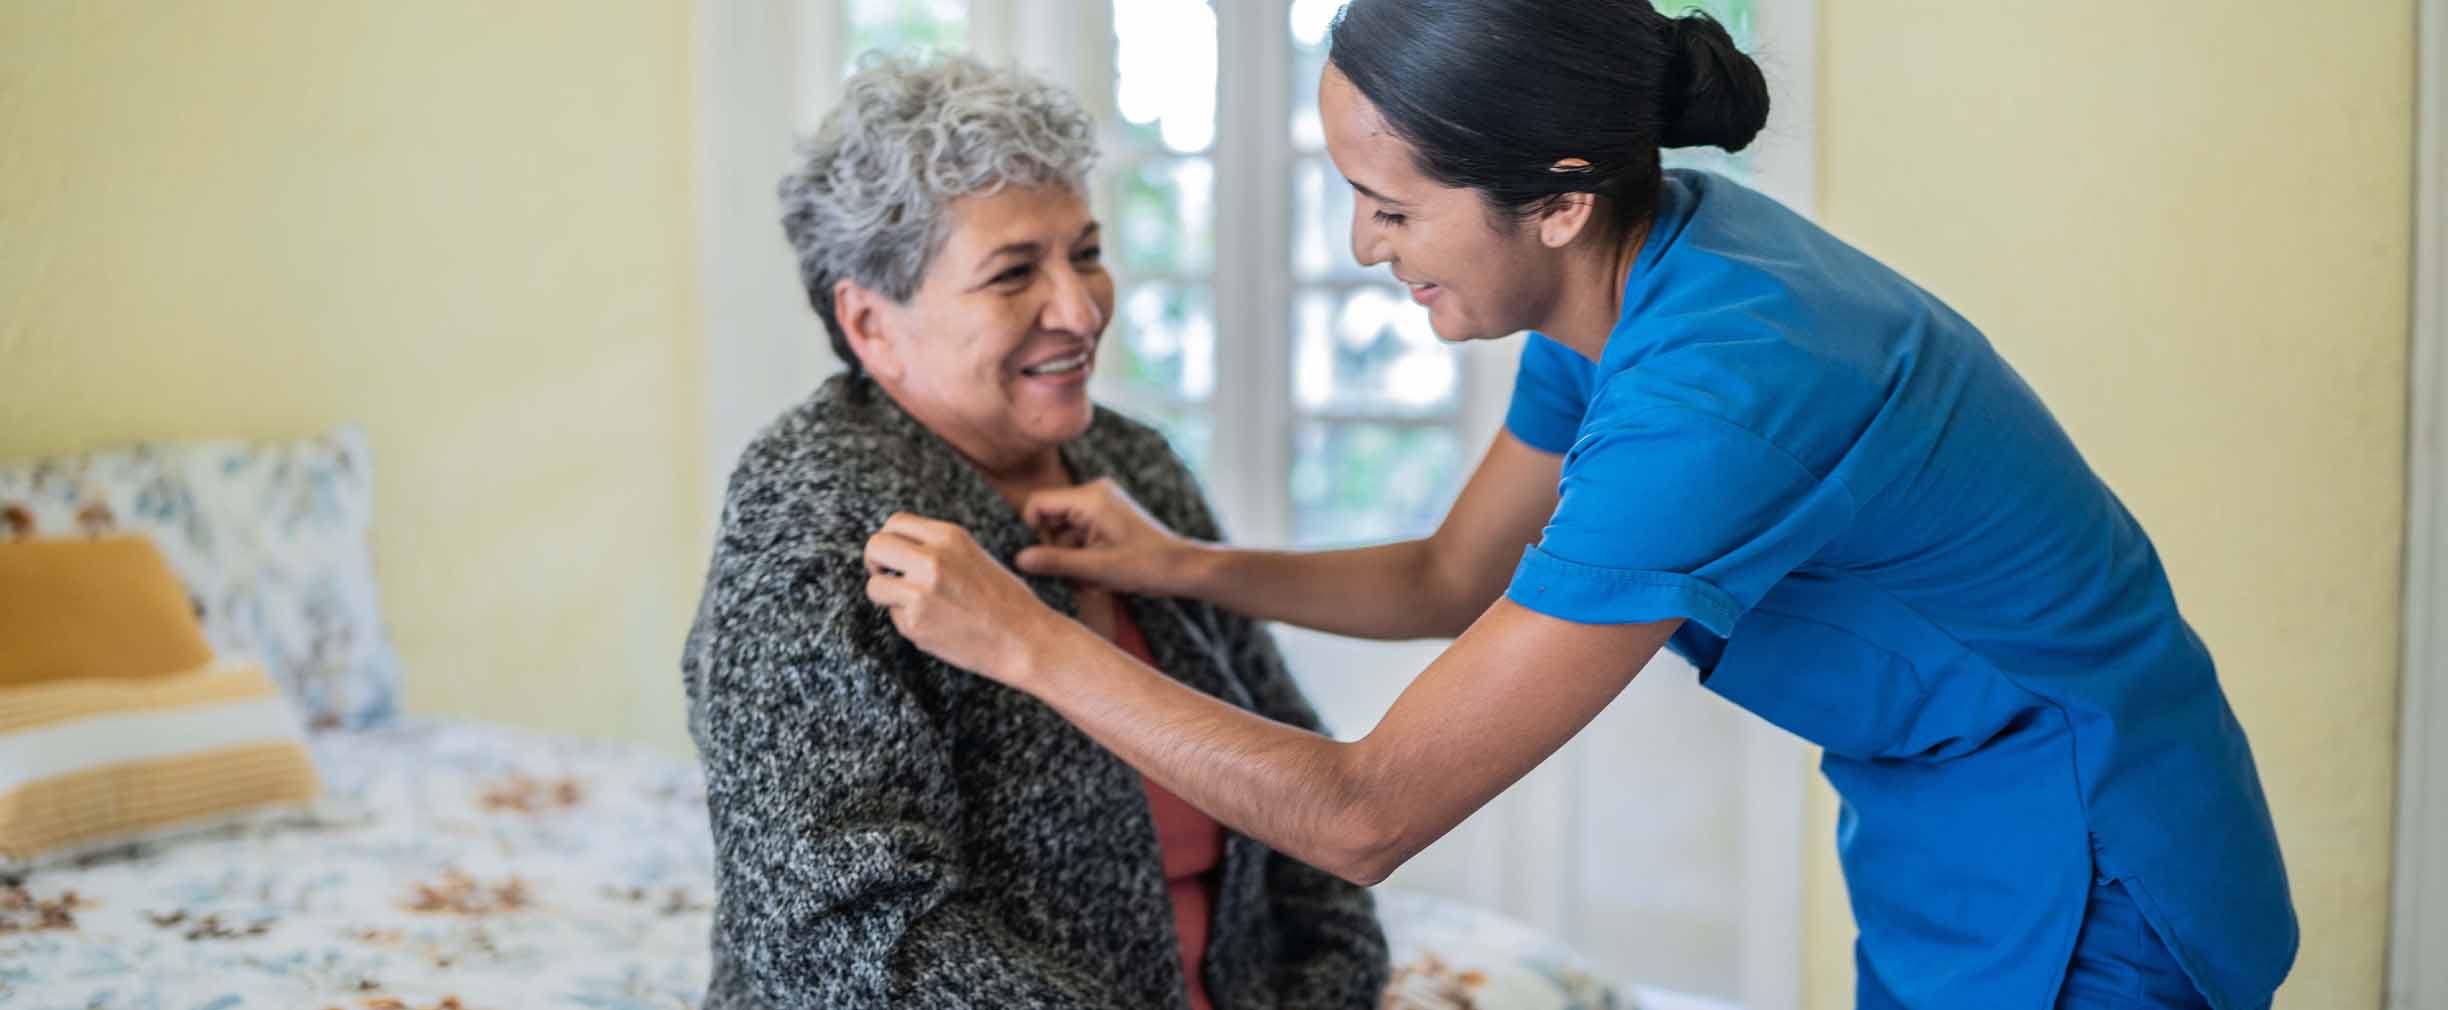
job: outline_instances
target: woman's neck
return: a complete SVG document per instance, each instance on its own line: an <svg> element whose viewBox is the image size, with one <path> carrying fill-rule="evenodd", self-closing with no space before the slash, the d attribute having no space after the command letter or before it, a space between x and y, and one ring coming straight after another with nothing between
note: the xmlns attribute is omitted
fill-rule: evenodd
<svg viewBox="0 0 2448 1010"><path fill-rule="evenodd" d="M1057 448L1050 447L1026 460L1000 469L990 468L974 458L963 455L977 468L988 484L1017 510L1021 509L1030 495L1037 492L1072 486L1074 482Z"/></svg>
<svg viewBox="0 0 2448 1010"><path fill-rule="evenodd" d="M1610 236L1569 251L1559 274L1558 296L1552 311L1536 330L1597 362L1623 311L1623 293L1650 228L1645 221L1620 237Z"/></svg>
<svg viewBox="0 0 2448 1010"><path fill-rule="evenodd" d="M962 439L953 433L937 430L938 434L980 475L991 488L1018 510L1032 493L1071 486L1074 482L1057 446L1027 447L991 447L981 439Z"/></svg>
<svg viewBox="0 0 2448 1010"><path fill-rule="evenodd" d="M1031 493L1070 486L1074 483L1057 445L1039 446L1017 446L998 444L997 440L956 423L939 423L923 405L916 405L895 383L873 374L869 377L911 418L945 442L999 494L1018 510Z"/></svg>

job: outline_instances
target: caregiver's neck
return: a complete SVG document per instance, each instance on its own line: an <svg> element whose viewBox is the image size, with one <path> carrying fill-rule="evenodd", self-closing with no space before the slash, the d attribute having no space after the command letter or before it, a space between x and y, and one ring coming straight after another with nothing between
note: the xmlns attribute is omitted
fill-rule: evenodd
<svg viewBox="0 0 2448 1010"><path fill-rule="evenodd" d="M1631 273L1649 233L1649 222L1645 221L1621 233L1589 235L1558 250L1552 301L1534 330L1569 347L1594 363L1600 358L1608 338L1623 314L1623 295Z"/></svg>

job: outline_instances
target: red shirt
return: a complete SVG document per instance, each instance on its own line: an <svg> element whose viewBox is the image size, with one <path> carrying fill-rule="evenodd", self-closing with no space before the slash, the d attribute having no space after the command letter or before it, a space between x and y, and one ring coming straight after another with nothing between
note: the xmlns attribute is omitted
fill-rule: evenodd
<svg viewBox="0 0 2448 1010"><path fill-rule="evenodd" d="M1221 825L1160 785L1142 777L1155 825L1173 906L1176 930L1187 983L1189 1002L1194 1010L1212 1010L1200 975L1224 838ZM1117 598L1113 609L1116 645L1154 668L1158 664L1139 630Z"/></svg>

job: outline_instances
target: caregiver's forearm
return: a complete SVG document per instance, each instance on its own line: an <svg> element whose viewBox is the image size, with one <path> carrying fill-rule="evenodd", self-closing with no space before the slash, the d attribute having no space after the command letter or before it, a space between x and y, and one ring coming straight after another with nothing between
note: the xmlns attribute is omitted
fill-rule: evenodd
<svg viewBox="0 0 2448 1010"><path fill-rule="evenodd" d="M1359 748L1231 706L1157 672L1071 621L1066 629L1021 637L1029 643L1011 683L1038 697L1119 757L1220 821L1282 853L1356 883L1373 885L1416 849L1392 812L1396 799Z"/></svg>
<svg viewBox="0 0 2448 1010"><path fill-rule="evenodd" d="M1109 750L1216 819L1285 853L1354 882L1373 885L1550 756L1611 702L1680 625L1680 620L1594 626L1558 619L1500 600L1406 687L1374 729L1359 741L1342 743L1232 707L1154 671L1070 619L1046 611L1040 623L1016 630L1013 649L983 673L1044 701Z"/></svg>
<svg viewBox="0 0 2448 1010"><path fill-rule="evenodd" d="M1470 585L1440 564L1434 539L1419 539L1359 548L1309 552L1274 551L1203 544L1193 557L1191 595L1247 616L1353 637L1387 640L1454 637L1482 612L1503 587Z"/></svg>
<svg viewBox="0 0 2448 1010"><path fill-rule="evenodd" d="M1217 546L1196 547L1187 565L1194 595L1247 615L1355 637L1393 639L1458 637L1489 611L1503 593L1527 545L1537 542L1555 506L1560 457L1529 447L1508 433L1499 433L1435 532L1426 538L1364 548L1306 553L1242 550Z"/></svg>

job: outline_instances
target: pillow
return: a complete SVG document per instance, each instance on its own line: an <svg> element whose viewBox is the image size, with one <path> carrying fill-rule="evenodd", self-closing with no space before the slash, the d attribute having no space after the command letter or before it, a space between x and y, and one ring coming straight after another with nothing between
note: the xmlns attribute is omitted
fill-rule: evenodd
<svg viewBox="0 0 2448 1010"><path fill-rule="evenodd" d="M66 678L0 687L0 873L12 873L93 851L229 822L269 811L309 806L321 791L302 735L280 690L263 670L249 663L214 661L185 672L149 677Z"/></svg>
<svg viewBox="0 0 2448 1010"><path fill-rule="evenodd" d="M0 688L47 679L161 675L194 668L213 658L186 591L149 540L135 535L92 540L43 540L0 543Z"/></svg>
<svg viewBox="0 0 2448 1010"><path fill-rule="evenodd" d="M152 444L0 467L0 535L53 537L123 530L150 535L199 606L204 634L217 653L259 661L311 727L355 728L385 723L397 717L399 663L380 621L369 541L372 488L371 459L363 431L344 427L320 438L262 444L232 441Z"/></svg>

